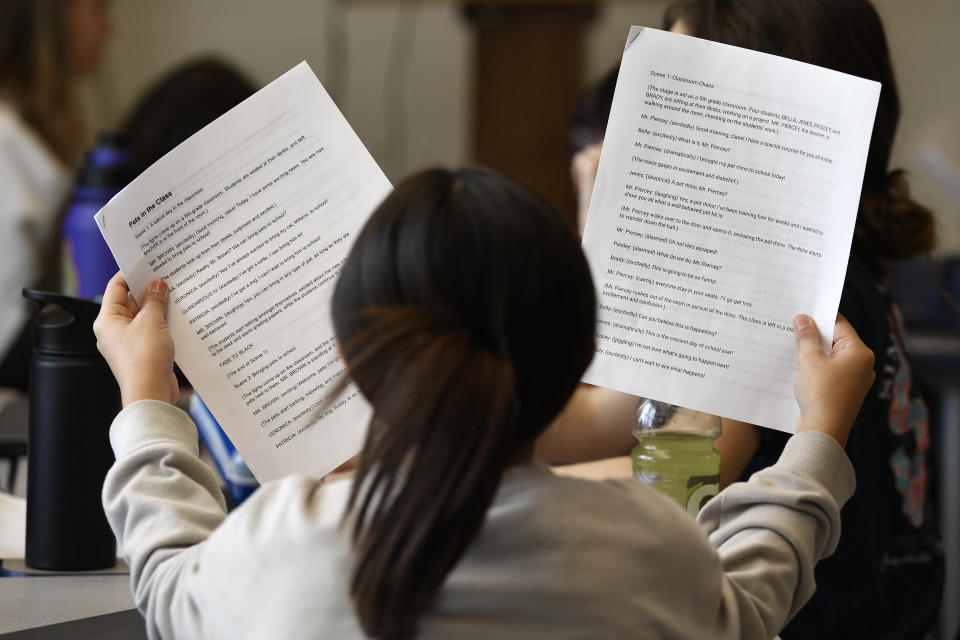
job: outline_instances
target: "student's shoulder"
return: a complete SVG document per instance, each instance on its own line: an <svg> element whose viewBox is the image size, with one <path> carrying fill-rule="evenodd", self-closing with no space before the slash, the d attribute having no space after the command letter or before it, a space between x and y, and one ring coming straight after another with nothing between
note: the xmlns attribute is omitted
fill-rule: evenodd
<svg viewBox="0 0 960 640"><path fill-rule="evenodd" d="M598 483L611 496L611 500L622 502L626 512L633 518L647 522L657 521L688 531L699 533L699 528L694 519L672 499L642 481L631 478L605 480Z"/></svg>
<svg viewBox="0 0 960 640"><path fill-rule="evenodd" d="M304 475L292 475L264 484L241 505L231 513L211 537L209 546L216 549L216 555L250 557L267 564L287 561L292 553L310 551L311 555L340 551L340 521L349 492L349 483L344 481L327 484Z"/></svg>
<svg viewBox="0 0 960 640"><path fill-rule="evenodd" d="M569 495L579 500L601 506L627 509L629 513L635 510L646 510L650 509L672 511L677 507L670 499L640 480L628 477L597 480L564 475L553 473L551 476L550 491Z"/></svg>
<svg viewBox="0 0 960 640"><path fill-rule="evenodd" d="M340 521L349 491L349 483L344 481L327 484L303 475L291 475L265 484L232 512L207 540L204 557L208 570L225 579L241 560L256 572L272 573L278 571L284 572L293 563L315 561L320 558L343 555L345 549Z"/></svg>
<svg viewBox="0 0 960 640"><path fill-rule="evenodd" d="M700 570L716 575L718 564L716 552L697 521L671 499L637 479L629 478L596 481L578 478L558 477L551 482L550 491L539 497L549 505L529 514L551 533L544 533L543 538L549 540L553 536L567 548L576 548L578 556L597 568L604 581L611 576L619 576L623 584L638 585L648 584L651 580L662 581L669 575L696 575ZM673 584L686 582L674 580L654 601L662 603L684 598L683 589Z"/></svg>
<svg viewBox="0 0 960 640"><path fill-rule="evenodd" d="M293 474L264 484L230 516L249 520L259 526L294 528L301 526L317 529L337 527L348 499L351 485L349 481L326 482L301 474Z"/></svg>
<svg viewBox="0 0 960 640"><path fill-rule="evenodd" d="M300 631L278 632L278 637L298 637L318 618L329 617L331 611L336 611L338 622L350 621L348 596L345 586L351 563L349 540L339 523L348 482L325 483L299 474L266 483L230 514L205 542L195 569L198 591L202 596L206 614L226 616L235 621L234 628L245 627L250 637L269 637L260 633L266 623ZM304 601L303 593L314 594Z"/></svg>
<svg viewBox="0 0 960 640"><path fill-rule="evenodd" d="M547 483L541 499L549 502L554 510L561 511L567 517L590 521L592 526L612 534L618 531L636 533L642 530L646 538L681 538L689 542L706 543L706 538L694 520L672 500L641 481L633 478L594 480L561 476L553 474Z"/></svg>

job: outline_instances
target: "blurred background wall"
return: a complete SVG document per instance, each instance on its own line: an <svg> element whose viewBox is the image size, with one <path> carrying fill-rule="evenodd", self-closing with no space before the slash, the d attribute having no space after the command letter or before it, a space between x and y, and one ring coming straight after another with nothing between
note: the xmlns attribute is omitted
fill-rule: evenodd
<svg viewBox="0 0 960 640"><path fill-rule="evenodd" d="M434 164L455 165L471 161L473 102L472 81L475 32L455 2L400 0L113 0L113 36L100 72L84 89L92 127L110 129L151 82L170 67L200 54L214 53L237 65L259 84L266 83L301 60L307 60L389 177L395 181L415 169ZM894 161L910 170L915 196L938 213L942 250L960 251L960 116L960 37L960 3L955 0L874 0L885 21L904 107ZM647 0L613 0L602 3L585 36L583 83L597 79L618 60L630 24L659 27L666 2Z"/></svg>

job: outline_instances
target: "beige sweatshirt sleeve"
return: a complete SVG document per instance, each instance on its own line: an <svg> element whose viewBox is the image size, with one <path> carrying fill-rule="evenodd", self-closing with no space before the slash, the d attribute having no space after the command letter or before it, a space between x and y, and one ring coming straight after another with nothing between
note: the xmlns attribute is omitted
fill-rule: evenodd
<svg viewBox="0 0 960 640"><path fill-rule="evenodd" d="M119 542L121 552L131 568L131 581L135 603L145 617L149 638L203 638L200 609L195 601L197 568L203 549L201 544L226 517L226 507L215 474L199 457L197 429L188 415L172 405L157 401L140 401L125 408L114 421L110 430L110 439L117 461L106 476L103 491L103 504L109 522Z"/></svg>
<svg viewBox="0 0 960 640"><path fill-rule="evenodd" d="M754 474L748 482L732 484L704 507L697 519L718 554L721 567L720 594L715 637L773 638L809 599L815 590L813 571L816 563L834 551L840 536L840 508L852 496L855 486L855 471L841 446L829 436L818 432L804 432L795 435L789 440L777 464Z"/></svg>
<svg viewBox="0 0 960 640"><path fill-rule="evenodd" d="M111 442L118 459L106 478L103 495L105 511L130 567L135 602L146 618L150 638L257 637L294 637L317 624L315 610L308 607L290 619L270 614L281 607L268 598L296 599L305 576L297 562L285 562L309 551L319 566L332 562L322 551L332 545L322 535L323 513L340 514L343 507L320 509L327 499L315 481L295 478L264 486L231 516L229 524L214 532L227 516L214 473L198 457L196 428L185 413L168 404L142 400L121 411L111 427ZM625 591L651 593L644 599L665 602L649 611L652 618L637 628L671 628L677 638L772 639L814 592L813 569L817 561L833 552L840 534L839 511L854 489L854 472L840 445L821 433L802 433L791 438L778 464L722 491L699 515L700 528L661 495L623 481L638 496L635 535L657 550L643 561L643 580ZM505 570L536 572L533 566L523 568L524 557L537 557L533 550L517 549L515 535L503 541L517 565ZM345 609L320 624L356 626L351 610ZM604 603L624 593L615 569L602 581L614 590ZM575 517L569 520L570 536L577 537L586 523ZM485 551L501 561L505 551L489 540ZM571 628L557 637L578 637L579 628ZM280 586L254 593L261 583ZM651 574L661 583L650 586Z"/></svg>

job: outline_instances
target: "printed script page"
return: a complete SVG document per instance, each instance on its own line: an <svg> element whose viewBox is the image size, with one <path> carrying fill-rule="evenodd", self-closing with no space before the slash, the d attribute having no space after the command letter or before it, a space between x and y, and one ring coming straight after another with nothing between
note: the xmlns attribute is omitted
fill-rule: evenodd
<svg viewBox="0 0 960 640"><path fill-rule="evenodd" d="M115 197L97 216L99 226L138 301L154 278L163 278L171 286L168 322L174 338L177 362L261 482L296 471L320 477L359 451L370 409L353 387L328 407L323 406L327 393L345 373L335 346L329 303L338 272L356 234L371 213L392 187L305 62L300 64L174 149Z"/></svg>
<svg viewBox="0 0 960 640"><path fill-rule="evenodd" d="M798 409L791 390L796 357L791 318L800 312L813 316L825 345L830 345L854 227L867 152L880 88L878 83L770 55L652 29L632 27L623 56L583 242L596 283L599 303L596 358L583 381L594 384L784 431L794 431Z"/></svg>

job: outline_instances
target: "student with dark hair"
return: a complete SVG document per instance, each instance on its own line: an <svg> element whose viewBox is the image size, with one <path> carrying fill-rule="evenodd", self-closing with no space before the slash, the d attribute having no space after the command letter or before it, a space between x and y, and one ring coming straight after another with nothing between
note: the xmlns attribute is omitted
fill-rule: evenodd
<svg viewBox="0 0 960 640"><path fill-rule="evenodd" d="M531 459L535 440L565 404L594 353L595 290L576 236L554 209L528 189L493 172L430 170L407 179L379 206L358 236L336 284L332 307L336 335L350 376L374 409L355 478L327 483L296 475L267 484L228 517L214 475L197 457L197 433L189 418L172 404L177 390L170 376L175 352L164 318L169 290L156 280L138 310L119 274L110 282L95 329L99 344L119 383L125 407L110 429L117 460L104 484L104 508L131 568L134 595L152 637L255 638L716 638L769 640L813 592L813 563L832 551L839 533L839 508L853 491L854 474L841 448L873 375L873 356L841 317L832 354L824 355L811 318L796 317L799 354L795 391L802 412L797 431L777 464L724 491L702 511L699 526L668 498L632 479L603 482L561 477Z"/></svg>
<svg viewBox="0 0 960 640"><path fill-rule="evenodd" d="M782 633L782 638L920 638L933 627L940 605L943 581L943 556L931 498L930 445L927 409L914 381L905 352L899 310L887 284L887 268L895 261L929 253L936 239L932 212L911 199L903 170L889 170L891 150L901 109L884 30L876 10L868 0L807 0L800 2L761 0L676 0L665 10L664 29L790 58L881 82L882 88L867 159L853 241L840 309L876 355L876 380L858 416L846 449L857 473L857 491L842 512L844 533L836 554L816 567L817 593ZM610 391L584 388L538 448L541 458L566 461L625 454L636 442L628 433L636 398ZM721 487L775 462L790 436L744 423L724 420L724 433L715 444L721 455ZM588 149L574 160L573 171L589 189L596 172L595 152ZM596 95L611 95L616 69L602 81ZM609 114L610 101L594 101Z"/></svg>
<svg viewBox="0 0 960 640"><path fill-rule="evenodd" d="M140 171L144 170L189 137L254 93L256 87L243 74L227 63L212 57L204 57L185 63L166 74L149 88L136 103L120 128L120 135Z"/></svg>
<svg viewBox="0 0 960 640"><path fill-rule="evenodd" d="M903 170L890 170L890 155L900 115L900 104L887 42L880 17L869 0L809 0L794 2L681 0L673 3L665 14L665 25L693 35L796 59L880 82L882 87L867 158L854 236L840 308L877 356L875 367L877 378L857 418L846 449L857 473L858 490L842 512L844 531L836 554L817 568L818 593L781 634L786 639L921 638L933 628L942 596L943 556L933 510L928 410L912 377L910 364L905 354L901 318L887 282L887 267L895 261L927 254L935 244L935 224L931 211L911 199ZM745 469L745 475L775 462L789 436L740 424L732 427L718 445L737 464L754 454ZM729 476L744 470L728 464Z"/></svg>

